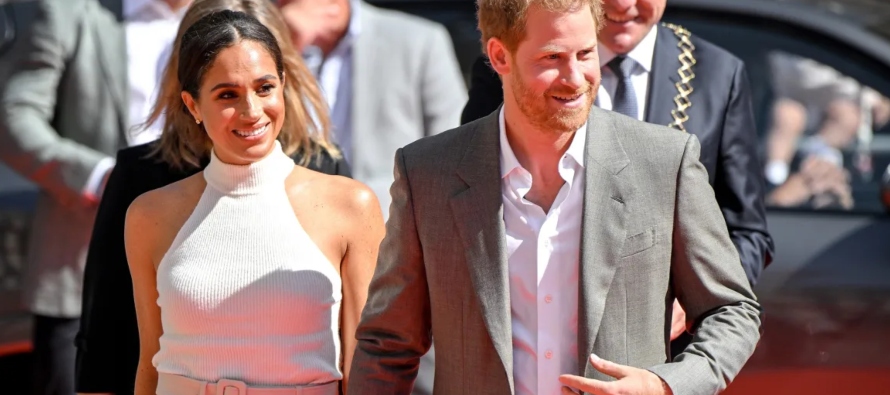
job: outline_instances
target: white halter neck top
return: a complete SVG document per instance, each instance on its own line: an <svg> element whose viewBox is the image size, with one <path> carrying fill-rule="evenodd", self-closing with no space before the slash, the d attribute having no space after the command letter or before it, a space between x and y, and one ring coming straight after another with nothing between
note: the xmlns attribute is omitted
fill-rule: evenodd
<svg viewBox="0 0 890 395"><path fill-rule="evenodd" d="M287 386L321 384L341 379L340 362L339 316L342 297L340 277L334 267L301 227L285 191L285 181L295 164L276 143L275 151L260 161L244 166L226 165L213 154L203 174L208 184L194 210L177 235L158 267L157 279L163 331L159 352L152 358L157 371L210 382L226 379L237 380L256 386Z"/></svg>

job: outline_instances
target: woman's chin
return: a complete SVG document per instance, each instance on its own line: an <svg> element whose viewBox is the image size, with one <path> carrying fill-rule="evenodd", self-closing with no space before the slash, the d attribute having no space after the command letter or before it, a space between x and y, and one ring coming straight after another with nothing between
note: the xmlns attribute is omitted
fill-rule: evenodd
<svg viewBox="0 0 890 395"><path fill-rule="evenodd" d="M244 156L247 158L251 158L255 160L259 160L271 154L275 147L275 140L270 138L271 139L265 139L258 141L253 145L244 149Z"/></svg>
<svg viewBox="0 0 890 395"><path fill-rule="evenodd" d="M275 140L271 138L253 140L248 144L244 141L238 141L238 144L232 144L221 150L220 147L215 147L218 157L226 163L237 165L244 165L259 161L272 153L275 147ZM219 151L227 151L228 155L221 157ZM225 156L231 159L232 160L226 160Z"/></svg>

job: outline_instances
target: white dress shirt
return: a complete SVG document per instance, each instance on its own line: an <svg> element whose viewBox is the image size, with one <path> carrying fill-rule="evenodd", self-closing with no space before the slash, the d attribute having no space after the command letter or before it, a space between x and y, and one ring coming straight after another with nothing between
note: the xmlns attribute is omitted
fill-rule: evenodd
<svg viewBox="0 0 890 395"><path fill-rule="evenodd" d="M160 137L163 119L151 125L145 131L140 127L147 119L158 95L163 73L170 55L179 25L188 7L183 7L175 13L163 0L123 0L123 9L127 54L127 67L129 99L128 106L128 129L125 134L127 145L134 146L153 141ZM116 161L111 156L100 161L93 170L87 182L85 194L98 198L101 194L106 173L114 167Z"/></svg>
<svg viewBox="0 0 890 395"><path fill-rule="evenodd" d="M158 96L164 71L170 56L179 25L188 7L184 7L174 12L167 3L161 0L125 0L123 4L125 21L128 68L129 98L129 123L130 129L127 134L127 141L130 146L138 145L156 140L160 136L163 120L151 125L144 132L137 127L145 122L152 109Z"/></svg>
<svg viewBox="0 0 890 395"><path fill-rule="evenodd" d="M587 124L578 130L559 164L558 172L565 181L547 214L539 206L525 199L533 181L530 173L520 165L507 139L503 106L500 111L501 182L509 273L513 352L513 374L516 395L559 395L562 387L557 378L562 374L577 374L578 360L578 295L581 216L585 186L584 151Z"/></svg>
<svg viewBox="0 0 890 395"><path fill-rule="evenodd" d="M353 51L354 43L361 29L359 16L360 10L360 1L350 0L350 20L347 32L334 49L322 61L320 53L309 53L305 55L313 58L307 59L307 63L318 81L329 107L333 130L333 137L347 161L351 161L353 152L352 129L352 105L353 85L352 81L353 67Z"/></svg>
<svg viewBox="0 0 890 395"><path fill-rule="evenodd" d="M631 81L637 101L637 107L639 112L635 118L643 122L646 112L649 83L649 76L652 68L658 28L654 26L640 43L625 56L635 61L636 65L631 77ZM615 73L606 65L617 56L617 55L602 44L598 44L598 53L602 72L601 83L597 96L596 105L601 108L612 111L612 99L617 89L619 80Z"/></svg>

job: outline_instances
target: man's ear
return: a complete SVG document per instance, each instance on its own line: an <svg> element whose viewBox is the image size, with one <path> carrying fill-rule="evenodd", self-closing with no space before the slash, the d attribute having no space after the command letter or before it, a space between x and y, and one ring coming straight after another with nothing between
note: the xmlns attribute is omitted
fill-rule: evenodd
<svg viewBox="0 0 890 395"><path fill-rule="evenodd" d="M203 121L201 118L200 114L197 109L197 103L193 96L187 91L181 91L181 97L183 101L190 113L196 121L197 124Z"/></svg>
<svg viewBox="0 0 890 395"><path fill-rule="evenodd" d="M497 38L492 38L487 41L486 49L491 67L500 75L503 76L511 72L511 64L512 66L511 54L504 43Z"/></svg>

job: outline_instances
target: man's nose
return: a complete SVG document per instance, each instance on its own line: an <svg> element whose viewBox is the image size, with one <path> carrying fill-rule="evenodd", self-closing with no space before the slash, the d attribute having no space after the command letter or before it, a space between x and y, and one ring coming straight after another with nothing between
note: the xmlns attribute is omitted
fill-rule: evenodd
<svg viewBox="0 0 890 395"><path fill-rule="evenodd" d="M563 84L573 89L578 89L584 86L586 82L585 81L584 71L582 63L576 60L570 60L563 70L561 77Z"/></svg>
<svg viewBox="0 0 890 395"><path fill-rule="evenodd" d="M604 4L605 8L619 12L624 12L631 8L635 6L638 0L605 0L603 4Z"/></svg>

